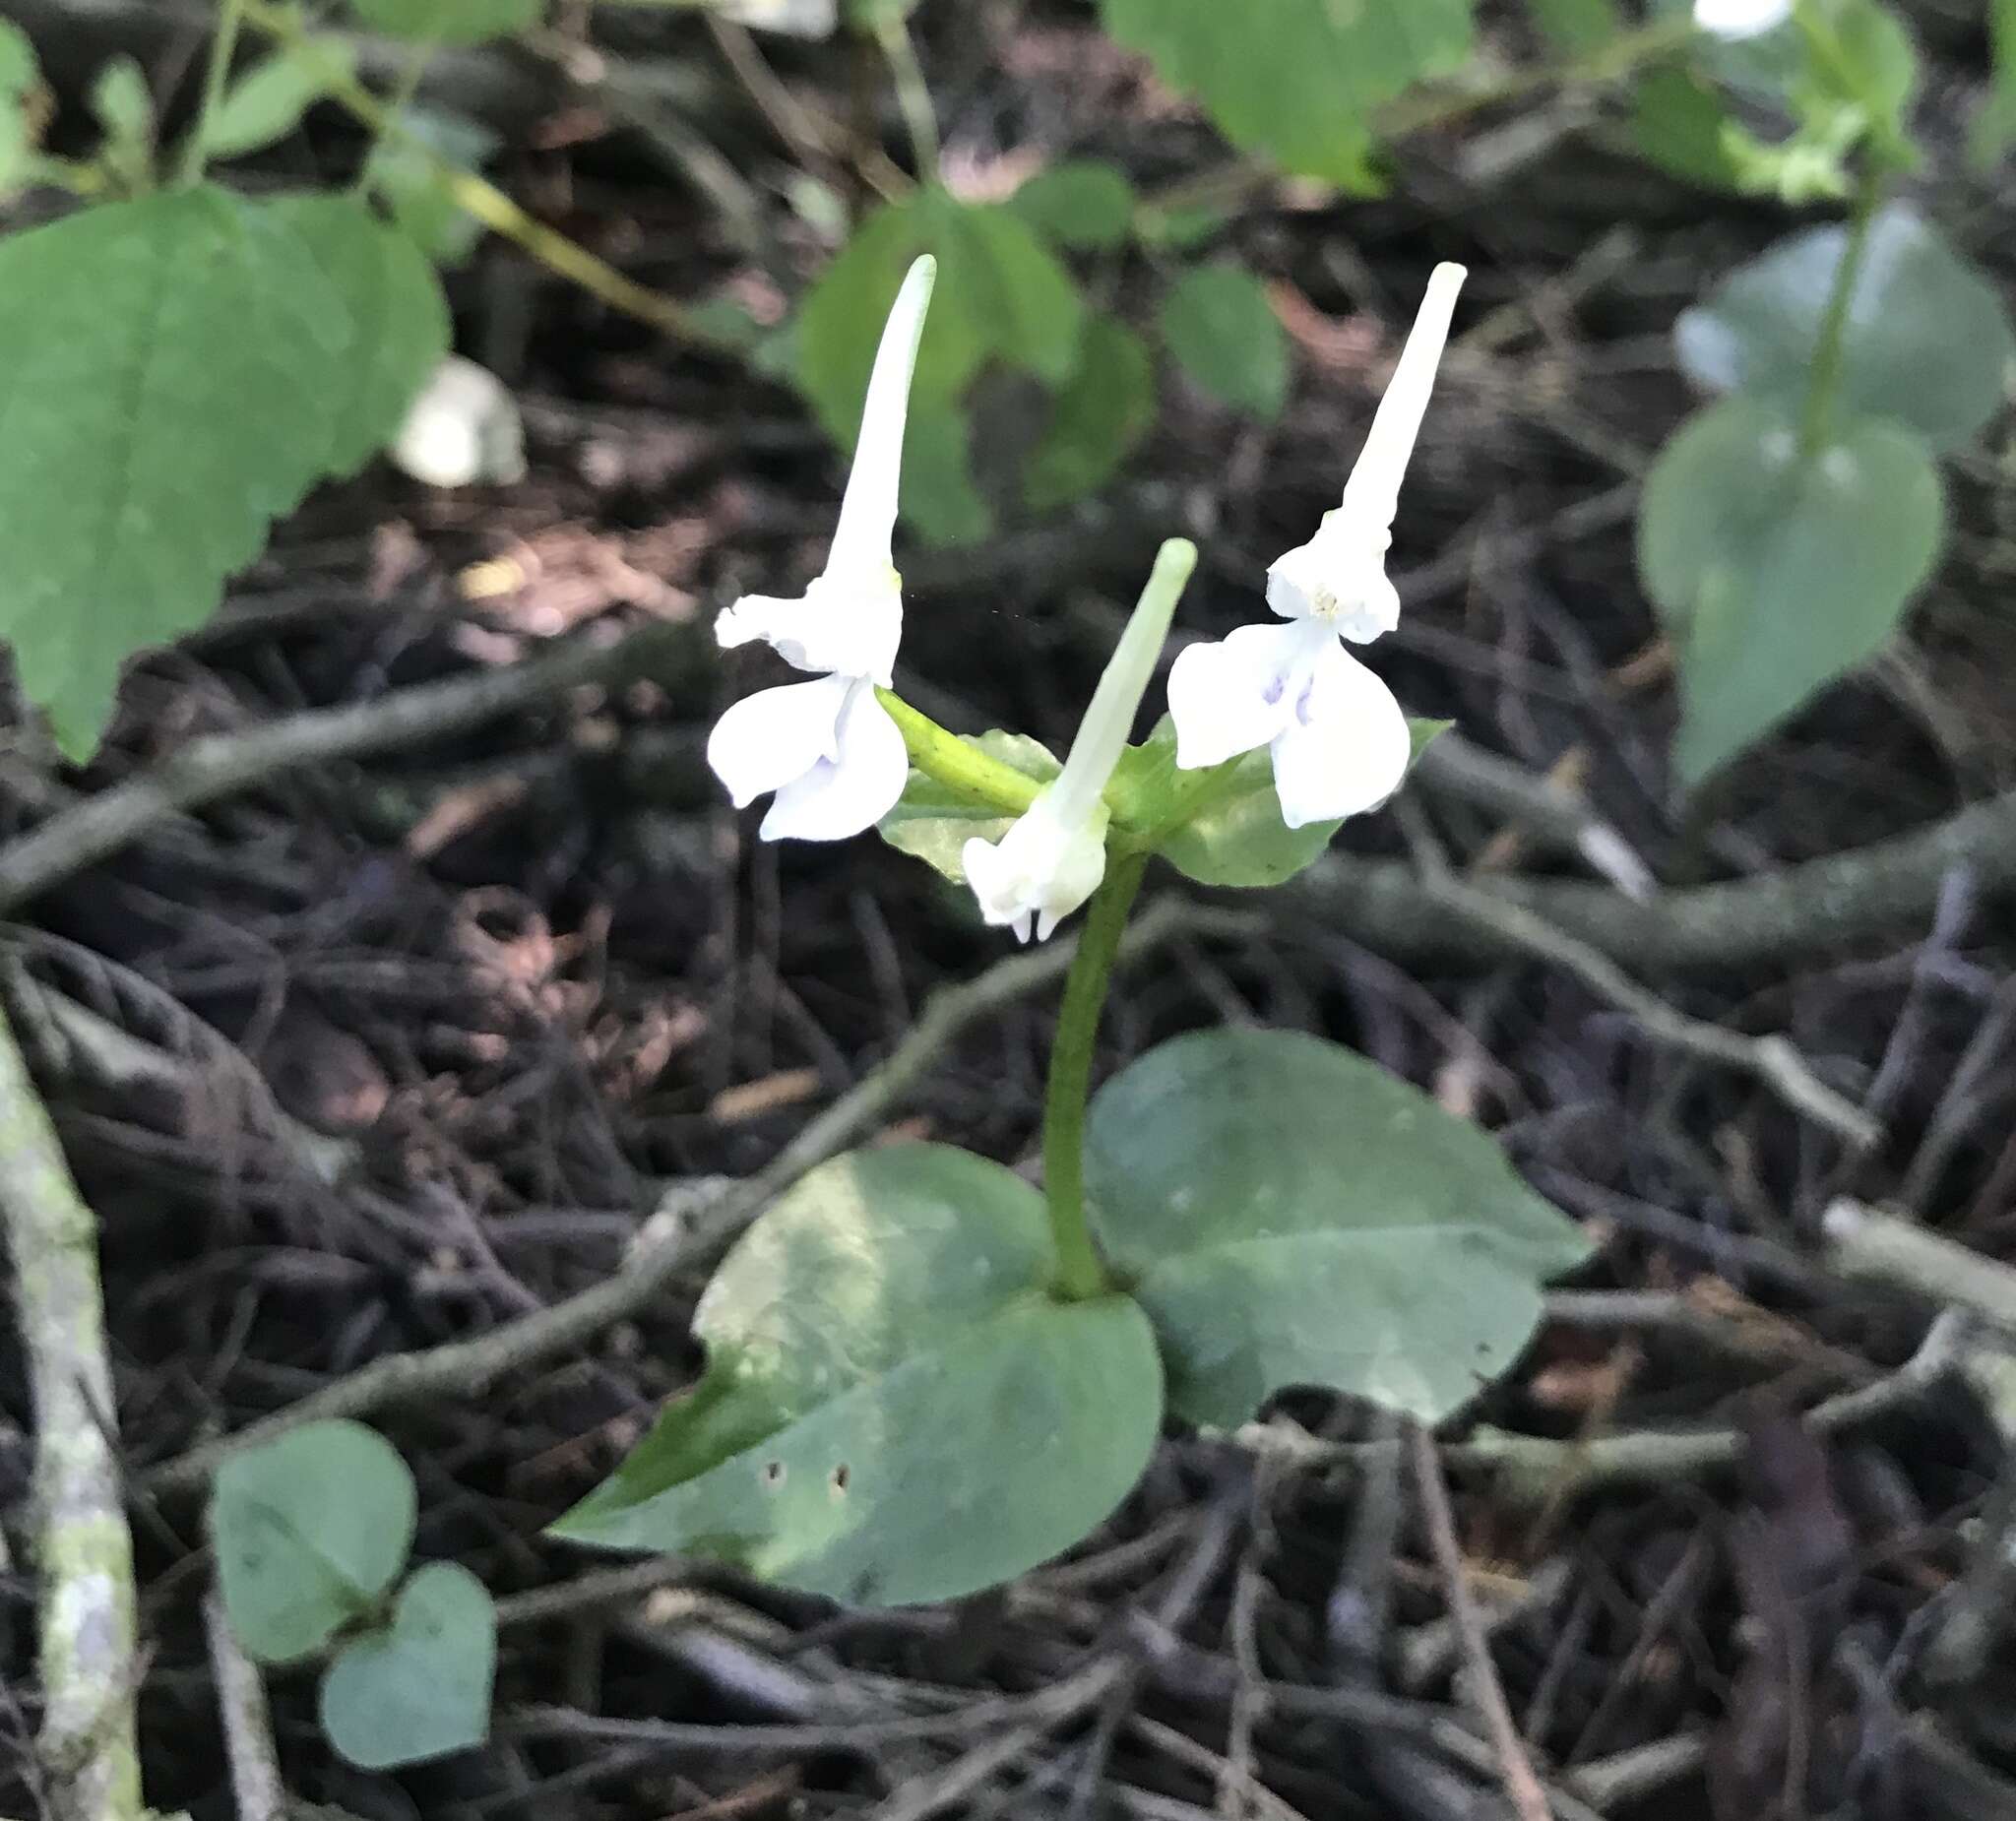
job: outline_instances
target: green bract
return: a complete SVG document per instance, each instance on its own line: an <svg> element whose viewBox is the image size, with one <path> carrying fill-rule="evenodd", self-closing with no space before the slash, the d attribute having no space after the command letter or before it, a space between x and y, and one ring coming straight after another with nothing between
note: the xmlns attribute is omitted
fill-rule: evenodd
<svg viewBox="0 0 2016 1821"><path fill-rule="evenodd" d="M1373 110L1420 78L1458 68L1473 41L1470 0L1102 0L1106 31L1123 43L1148 55L1171 86L1198 94L1228 138L1243 148L1268 154L1289 169L1365 191L1377 187L1371 164Z"/></svg>
<svg viewBox="0 0 2016 1821"><path fill-rule="evenodd" d="M1506 1369L1541 1318L1540 1285L1584 1261L1589 1247L1576 1228L1518 1180L1491 1140L1418 1091L1344 1048L1297 1033L1216 1030L1177 1039L1150 1052L1106 1085L1093 1100L1085 1158L1095 1232L1106 1257L1149 1313L1163 1348L1171 1411L1192 1421L1229 1426L1249 1418L1268 1395L1290 1385L1320 1385L1352 1393L1430 1422L1449 1414Z"/></svg>
<svg viewBox="0 0 2016 1821"><path fill-rule="evenodd" d="M1944 450L1975 435L2000 406L2004 373L2016 350L2006 311L1995 289L1912 209L1898 204L1880 211L1870 222L1842 344L1839 402L1850 412L1899 419ZM1674 333L1681 365L1695 384L1717 392L1739 391L1792 412L1804 401L1823 318L1849 239L1848 227L1836 224L1796 233L1728 279L1708 300L1682 313Z"/></svg>
<svg viewBox="0 0 2016 1821"><path fill-rule="evenodd" d="M1686 784L1696 784L1792 712L1815 690L1871 656L1888 638L1936 555L1942 525L1941 485L1924 442L1905 429L1872 419L1848 424L1809 458L1799 456L1794 423L1768 404L1740 396L1712 406L1689 420L1662 452L1646 480L1637 545L1641 576L1678 651L1684 705L1674 763Z"/></svg>
<svg viewBox="0 0 2016 1821"><path fill-rule="evenodd" d="M489 1596L475 1576L458 1564L442 1562L419 1568L400 1591L389 1625L347 1642L327 1669L320 1689L319 1716L330 1744L351 1764L373 1770L422 1762L476 1745L487 1736L496 1655L496 1617Z"/></svg>
<svg viewBox="0 0 2016 1821"><path fill-rule="evenodd" d="M1057 1265L1040 1194L1000 1165L942 1146L911 1146L850 1154L810 1173L729 1252L694 1318L710 1358L702 1384L671 1408L615 1476L554 1527L559 1537L619 1548L703 1551L727 1557L787 1584L862 1604L952 1599L1012 1577L1075 1542L1116 1507L1143 1470L1157 1434L1162 1391L1154 1342L1140 1309L1121 1296L1065 1304L1046 1294Z"/></svg>
<svg viewBox="0 0 2016 1821"><path fill-rule="evenodd" d="M218 1471L209 1518L220 1586L233 1631L250 1654L264 1662L290 1662L320 1649L338 1629L369 1610L403 1568L413 1537L416 1505L412 1477L392 1448L372 1431L352 1421L319 1422L232 1456Z"/></svg>

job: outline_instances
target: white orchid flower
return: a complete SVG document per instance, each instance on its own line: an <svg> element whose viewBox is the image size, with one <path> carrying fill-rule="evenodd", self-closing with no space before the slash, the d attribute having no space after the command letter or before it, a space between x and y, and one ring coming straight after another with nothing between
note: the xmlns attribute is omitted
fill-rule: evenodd
<svg viewBox="0 0 2016 1821"><path fill-rule="evenodd" d="M1189 646L1176 658L1168 680L1168 701L1177 738L1176 764L1185 770L1209 767L1263 746L1271 746L1276 789L1288 827L1353 816L1377 805L1399 787L1413 749L1407 719L1384 682L1345 651L1342 642L1368 643L1397 625L1400 601L1384 566L1402 479L1425 410L1465 269L1444 263L1433 271L1420 309L1338 507L1325 515L1314 538L1278 558L1268 571L1267 605L1287 623L1246 625L1220 641Z"/></svg>
<svg viewBox="0 0 2016 1821"><path fill-rule="evenodd" d="M1694 24L1701 30L1726 40L1738 40L1772 31L1790 19L1794 11L1794 0L1695 0L1692 12Z"/></svg>
<svg viewBox="0 0 2016 1821"><path fill-rule="evenodd" d="M775 796L758 832L763 840L842 841L873 827L900 799L910 771L904 737L874 692L890 685L902 629L901 580L893 564L892 547L909 391L935 276L935 261L925 256L912 266L885 326L870 378L858 442L825 569L797 599L745 595L720 615L715 632L724 649L760 641L819 680L765 689L727 709L709 737L708 760L739 809L766 792Z"/></svg>
<svg viewBox="0 0 2016 1821"><path fill-rule="evenodd" d="M1019 941L1047 939L1059 922L1088 900L1103 879L1108 812L1102 796L1125 746L1133 720L1153 674L1177 601L1197 559L1194 545L1180 538L1164 543L1148 584L1104 670L1062 770L996 843L973 838L962 848L962 865L988 925L1012 927Z"/></svg>

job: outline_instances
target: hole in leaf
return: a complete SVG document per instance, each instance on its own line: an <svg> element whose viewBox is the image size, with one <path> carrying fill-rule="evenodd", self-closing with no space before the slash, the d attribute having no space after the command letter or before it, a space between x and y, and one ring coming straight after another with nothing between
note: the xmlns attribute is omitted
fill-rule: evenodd
<svg viewBox="0 0 2016 1821"><path fill-rule="evenodd" d="M847 1464L843 1463L835 1467L830 1477L830 1481L833 1492L839 1496L844 1496L848 1492L850 1478L850 1470Z"/></svg>
<svg viewBox="0 0 2016 1821"><path fill-rule="evenodd" d="M782 1461L774 1460L765 1464L761 1471L763 1482L768 1487L773 1489L782 1486L786 1477L786 1467Z"/></svg>

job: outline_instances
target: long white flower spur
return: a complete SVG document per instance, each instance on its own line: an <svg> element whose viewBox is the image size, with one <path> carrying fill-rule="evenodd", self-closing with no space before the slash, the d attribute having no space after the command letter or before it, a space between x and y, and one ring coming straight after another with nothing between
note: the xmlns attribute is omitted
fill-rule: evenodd
<svg viewBox="0 0 2016 1821"><path fill-rule="evenodd" d="M759 829L761 839L845 840L874 826L900 799L910 770L903 736L874 692L890 685L902 629L901 584L892 550L909 391L935 276L935 261L925 256L912 266L885 326L870 378L858 442L825 569L799 598L744 596L720 615L715 632L724 649L761 641L818 680L765 689L726 710L710 735L707 758L739 809L768 791L775 797Z"/></svg>
<svg viewBox="0 0 2016 1821"><path fill-rule="evenodd" d="M1267 604L1286 623L1243 626L1221 641L1194 645L1179 654L1169 673L1168 698L1181 769L1207 768L1262 746L1271 747L1276 788L1288 827L1344 818L1377 806L1399 786L1412 754L1408 720L1385 684L1345 650L1342 641L1366 644L1397 625L1400 601L1384 568L1401 483L1423 417L1465 269L1445 262L1432 272L1422 304L1338 507L1326 514L1314 537L1278 558L1268 572Z"/></svg>

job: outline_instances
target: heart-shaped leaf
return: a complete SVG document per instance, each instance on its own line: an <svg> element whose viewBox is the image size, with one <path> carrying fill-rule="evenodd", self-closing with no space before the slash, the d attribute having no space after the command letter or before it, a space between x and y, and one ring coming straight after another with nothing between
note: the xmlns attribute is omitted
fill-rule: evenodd
<svg viewBox="0 0 2016 1821"><path fill-rule="evenodd" d="M1295 1033L1216 1030L1165 1042L1108 1082L1091 1107L1086 1162L1094 1227L1103 1252L1147 1310L1163 1348L1171 1411L1195 1422L1231 1426L1249 1418L1268 1396L1289 1385L1319 1385L1355 1394L1429 1423L1447 1415L1507 1368L1541 1317L1541 1284L1584 1260L1589 1246L1571 1223L1523 1186L1488 1137L1405 1082L1338 1045Z"/></svg>
<svg viewBox="0 0 2016 1821"><path fill-rule="evenodd" d="M384 224L354 196L328 194L275 198L263 206L307 244L330 291L344 303L351 332L338 367L342 377L338 396L331 399L330 446L324 460L328 471L342 476L353 473L397 433L410 406L449 348L451 329L447 303L434 269L410 237Z"/></svg>
<svg viewBox="0 0 2016 1821"><path fill-rule="evenodd" d="M1471 0L1102 0L1105 29L1125 46L1148 55L1170 86L1198 94L1228 137L1242 148L1267 154L1290 170L1364 190L1377 188L1370 160L1372 111L1425 76L1454 70L1469 56L1472 39Z"/></svg>
<svg viewBox="0 0 2016 1821"><path fill-rule="evenodd" d="M1902 428L1869 419L1850 424L1812 458L1800 457L1792 423L1766 404L1737 396L1695 414L1663 450L1645 483L1638 537L1640 575L1679 652L1683 712L1673 762L1684 783L1695 785L1777 723L1821 686L1873 655L1889 637L1937 555L1944 517L1939 477L1924 443Z"/></svg>
<svg viewBox="0 0 2016 1821"><path fill-rule="evenodd" d="M954 884L964 884L963 849L968 840L999 841L1015 819L970 799L920 772L913 771L902 798L878 825L878 832L891 847L924 861ZM1036 781L1045 784L1057 777L1061 765L1046 748L1030 736L994 729L976 736L961 736L963 743Z"/></svg>
<svg viewBox="0 0 2016 1821"><path fill-rule="evenodd" d="M495 1608L479 1579L459 1564L439 1561L417 1570L401 1591L390 1625L349 1641L328 1666L320 1691L320 1719L329 1743L353 1766L372 1771L428 1761L480 1744L487 1736L497 1650Z"/></svg>
<svg viewBox="0 0 2016 1821"><path fill-rule="evenodd" d="M318 1650L338 1628L368 1610L403 1568L413 1537L416 1505L412 1476L390 1445L361 1423L339 1420L314 1423L229 1457L217 1473L209 1519L220 1586L231 1627L249 1654L268 1663L288 1663Z"/></svg>
<svg viewBox="0 0 2016 1821"><path fill-rule="evenodd" d="M1840 406L1855 414L1896 418L1943 450L1970 440L2000 406L2016 344L2002 300L1993 285L1953 251L1941 234L1907 206L1893 204L1872 219L1850 308L1840 372ZM1796 414L1805 397L1822 322L1848 239L1848 229L1836 224L1795 233L1729 278L1706 302L1682 313L1674 332L1680 363L1697 385L1714 392L1740 392Z"/></svg>
<svg viewBox="0 0 2016 1821"><path fill-rule="evenodd" d="M1260 282L1244 269L1227 263L1192 268L1172 286L1161 309L1161 331L1170 354L1199 388L1221 403L1266 420L1277 416L1285 401L1291 376L1291 355L1287 336Z"/></svg>
<svg viewBox="0 0 2016 1821"><path fill-rule="evenodd" d="M7 382L0 390L0 447L16 454L0 471L0 635L13 645L24 690L46 710L64 750L80 759L92 750L106 719L124 657L198 626L217 607L223 580L259 552L272 521L294 506L321 471L350 325L300 238L264 211L206 185L103 205L0 240L0 347L6 348Z"/></svg>
<svg viewBox="0 0 2016 1821"><path fill-rule="evenodd" d="M806 1175L732 1250L703 1297L694 1324L709 1352L700 1386L670 1409L613 1477L554 1526L556 1536L608 1547L719 1554L786 1584L860 1604L951 1600L1011 1578L1079 1540L1111 1512L1142 1473L1159 1429L1162 1385L1153 1336L1140 1308L1123 1296L1065 1303L1048 1295L1056 1262L1040 1194L999 1164L939 1145L850 1153Z"/></svg>

